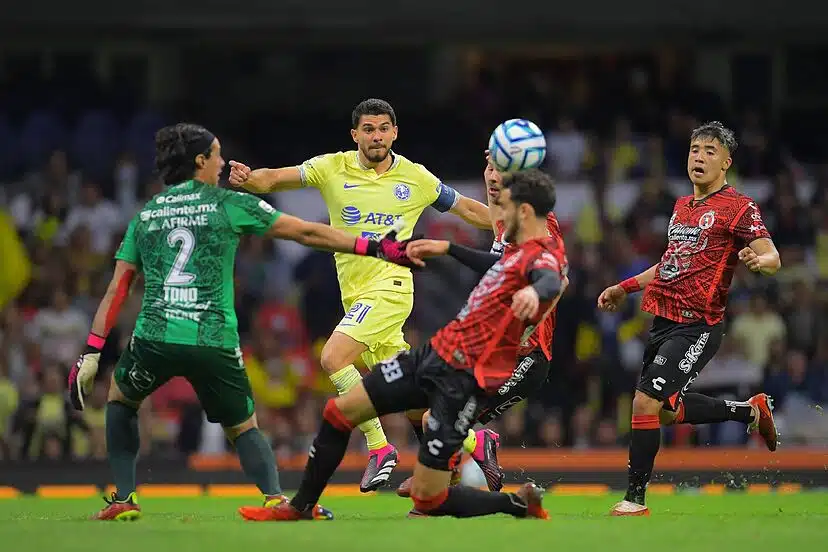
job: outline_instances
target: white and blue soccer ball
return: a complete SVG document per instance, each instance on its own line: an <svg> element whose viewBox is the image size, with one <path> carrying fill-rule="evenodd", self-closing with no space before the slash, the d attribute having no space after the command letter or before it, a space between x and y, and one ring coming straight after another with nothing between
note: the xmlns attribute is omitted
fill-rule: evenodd
<svg viewBox="0 0 828 552"><path fill-rule="evenodd" d="M541 165L546 155L546 140L540 128L534 123L525 119L510 119L499 125L490 136L488 147L492 162L497 170L501 172L512 172L535 168Z"/></svg>

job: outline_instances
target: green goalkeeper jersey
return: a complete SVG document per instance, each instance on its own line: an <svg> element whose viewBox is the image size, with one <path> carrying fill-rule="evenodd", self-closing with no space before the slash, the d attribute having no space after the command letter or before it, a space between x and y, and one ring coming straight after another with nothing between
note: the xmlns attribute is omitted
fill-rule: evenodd
<svg viewBox="0 0 828 552"><path fill-rule="evenodd" d="M135 325L134 335L145 340L206 347L237 348L239 341L234 303L234 268L235 256L241 234L264 234L281 213L256 196L224 189L191 180L172 187L152 198L131 221L115 258L134 264L144 273L145 289L141 309Z"/></svg>

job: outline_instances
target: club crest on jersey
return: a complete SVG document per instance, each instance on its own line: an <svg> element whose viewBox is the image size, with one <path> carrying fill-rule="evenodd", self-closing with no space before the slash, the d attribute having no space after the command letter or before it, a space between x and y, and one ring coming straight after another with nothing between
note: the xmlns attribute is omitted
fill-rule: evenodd
<svg viewBox="0 0 828 552"><path fill-rule="evenodd" d="M397 199L401 201L407 201L410 197L411 192L409 187L405 184L400 183L395 186L394 190L394 194Z"/></svg>
<svg viewBox="0 0 828 552"><path fill-rule="evenodd" d="M700 217L698 225L702 230L706 230L712 227L715 221L715 212L712 210L706 212Z"/></svg>

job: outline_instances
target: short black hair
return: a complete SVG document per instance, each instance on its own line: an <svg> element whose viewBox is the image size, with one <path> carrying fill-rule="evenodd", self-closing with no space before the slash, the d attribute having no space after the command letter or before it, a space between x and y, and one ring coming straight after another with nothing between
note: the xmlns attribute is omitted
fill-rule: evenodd
<svg viewBox="0 0 828 552"><path fill-rule="evenodd" d="M738 144L733 131L725 126L719 121L711 121L703 124L692 131L691 138L691 142L700 138L713 139L717 140L731 155L736 151Z"/></svg>
<svg viewBox="0 0 828 552"><path fill-rule="evenodd" d="M517 204L527 203L533 208L537 217L544 218L554 209L556 202L556 195L554 182L551 176L538 169L529 169L506 174L503 178L503 187L509 189L511 193L511 200Z"/></svg>
<svg viewBox="0 0 828 552"><path fill-rule="evenodd" d="M211 146L215 136L203 126L190 123L179 123L161 128L155 135L155 145L156 149L155 166L158 173L165 185L174 185L192 179L196 170L195 156L202 154L209 159L211 153Z"/></svg>
<svg viewBox="0 0 828 552"><path fill-rule="evenodd" d="M396 126L397 122L394 110L390 103L384 100L375 98L369 98L359 103L352 111L352 128L355 129L358 127L360 119L363 115L388 115L393 125Z"/></svg>

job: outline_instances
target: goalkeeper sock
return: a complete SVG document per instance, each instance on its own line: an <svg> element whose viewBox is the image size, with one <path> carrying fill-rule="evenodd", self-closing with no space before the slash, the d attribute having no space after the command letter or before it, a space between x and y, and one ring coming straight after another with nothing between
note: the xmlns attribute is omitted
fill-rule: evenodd
<svg viewBox="0 0 828 552"><path fill-rule="evenodd" d="M687 393L680 404L675 423L694 424L720 423L727 421L737 421L747 424L754 422L754 409L749 403L718 399L697 393Z"/></svg>
<svg viewBox="0 0 828 552"><path fill-rule="evenodd" d="M450 487L435 497L422 499L412 497L415 509L430 516L450 516L460 518L476 517L500 513L509 514L516 517L527 517L527 505L513 493L491 492L465 486L459 485Z"/></svg>
<svg viewBox="0 0 828 552"><path fill-rule="evenodd" d="M316 505L328 482L335 472L345 455L352 430L351 424L344 417L331 398L325 406L321 427L310 449L309 456L298 492L291 501L291 505L301 512L307 511Z"/></svg>
<svg viewBox="0 0 828 552"><path fill-rule="evenodd" d="M238 436L233 443L237 451L242 469L246 476L254 482L263 495L270 496L282 494L273 451L258 428L252 428Z"/></svg>
<svg viewBox="0 0 828 552"><path fill-rule="evenodd" d="M140 445L137 410L133 407L117 401L111 401L106 404L105 415L105 428L108 460L113 476L118 498L123 500L136 490L136 463Z"/></svg>
<svg viewBox="0 0 828 552"><path fill-rule="evenodd" d="M358 427L365 435L369 451L379 450L389 445L380 422L378 418L374 418L358 425ZM361 375L354 365L352 364L330 375L330 379L336 388L339 395L342 395L357 385L362 379Z"/></svg>

